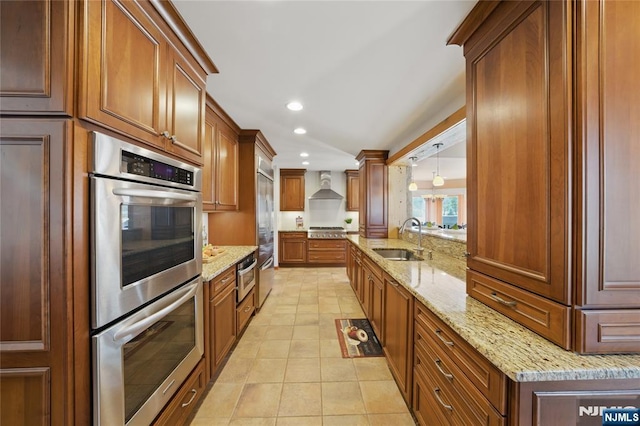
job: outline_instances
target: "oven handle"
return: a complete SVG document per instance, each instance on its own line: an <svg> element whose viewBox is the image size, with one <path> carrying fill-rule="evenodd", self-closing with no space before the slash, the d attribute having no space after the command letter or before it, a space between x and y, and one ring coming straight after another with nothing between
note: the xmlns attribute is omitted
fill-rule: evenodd
<svg viewBox="0 0 640 426"><path fill-rule="evenodd" d="M184 293L179 299L155 313L137 322L117 330L114 334L113 338L114 342L124 341L127 337L136 335L147 328L151 325L165 316L187 300L196 294L198 287L198 283L196 283L183 289L178 290L171 296L176 297L178 293Z"/></svg>
<svg viewBox="0 0 640 426"><path fill-rule="evenodd" d="M256 265L258 260L256 259L250 266L244 269L240 270L238 270L238 275L241 276L245 275L246 274L252 270Z"/></svg>
<svg viewBox="0 0 640 426"><path fill-rule="evenodd" d="M144 189L120 188L113 188L113 195L126 196L150 198L157 198L171 200L193 201L197 201L197 195L185 194L173 192Z"/></svg>

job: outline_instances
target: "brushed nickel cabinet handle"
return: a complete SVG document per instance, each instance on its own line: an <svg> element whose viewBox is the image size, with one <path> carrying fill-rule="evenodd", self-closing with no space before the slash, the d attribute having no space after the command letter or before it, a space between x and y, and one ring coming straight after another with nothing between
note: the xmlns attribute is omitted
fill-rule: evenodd
<svg viewBox="0 0 640 426"><path fill-rule="evenodd" d="M439 388L435 388L434 390L434 394L439 403L445 408L450 411L453 411L453 407L452 406L445 403L444 402L440 396L440 390Z"/></svg>
<svg viewBox="0 0 640 426"><path fill-rule="evenodd" d="M182 408L186 407L192 403L197 394L196 388L191 390L192 394L192 395L189 401L181 405Z"/></svg>
<svg viewBox="0 0 640 426"><path fill-rule="evenodd" d="M444 343L448 346L453 347L455 342L446 340L445 339L442 335L442 330L438 329L436 329L435 332L438 338Z"/></svg>
<svg viewBox="0 0 640 426"><path fill-rule="evenodd" d="M389 283L395 287L397 288L399 285L398 283L392 280L390 280Z"/></svg>
<svg viewBox="0 0 640 426"><path fill-rule="evenodd" d="M441 365L441 361L442 362L440 359L436 359L434 362L438 370L442 373L444 377L450 380L453 380L454 376L451 374L444 371Z"/></svg>
<svg viewBox="0 0 640 426"><path fill-rule="evenodd" d="M491 293L491 298L499 303L508 307L514 307L518 304L517 303L516 301L508 301L500 297L494 292Z"/></svg>

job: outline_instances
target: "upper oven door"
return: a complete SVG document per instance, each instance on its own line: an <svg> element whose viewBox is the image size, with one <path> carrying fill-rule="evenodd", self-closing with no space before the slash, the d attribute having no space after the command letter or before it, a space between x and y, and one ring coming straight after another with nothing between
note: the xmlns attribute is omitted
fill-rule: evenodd
<svg viewBox="0 0 640 426"><path fill-rule="evenodd" d="M91 180L92 190L92 298L92 325L95 330L200 274L202 258L201 243L201 218L202 202L200 193L93 176Z"/></svg>

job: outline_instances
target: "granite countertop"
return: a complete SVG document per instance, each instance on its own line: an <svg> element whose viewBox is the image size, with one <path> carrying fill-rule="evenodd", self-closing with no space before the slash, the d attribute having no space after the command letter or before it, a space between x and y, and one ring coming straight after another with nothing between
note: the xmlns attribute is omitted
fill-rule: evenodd
<svg viewBox="0 0 640 426"><path fill-rule="evenodd" d="M225 251L215 256L213 261L209 263L203 263L202 268L202 273L203 281L208 281L214 278L244 258L244 257L257 250L258 246L218 246Z"/></svg>
<svg viewBox="0 0 640 426"><path fill-rule="evenodd" d="M518 382L605 379L619 379L640 378L640 355L580 355L566 351L492 309L466 295L465 282L445 272L430 260L405 262L386 260L374 252L372 248L415 248L415 244L396 239L368 239L357 236L348 236L349 240L357 245L394 279L414 294L417 299L448 325L500 370L511 379Z"/></svg>

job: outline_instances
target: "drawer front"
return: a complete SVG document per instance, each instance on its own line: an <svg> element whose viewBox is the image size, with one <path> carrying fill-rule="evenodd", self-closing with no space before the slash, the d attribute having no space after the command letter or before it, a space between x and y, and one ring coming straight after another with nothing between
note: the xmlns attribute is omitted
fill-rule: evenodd
<svg viewBox="0 0 640 426"><path fill-rule="evenodd" d="M451 362L437 366L434 362L434 358L438 359L435 355L426 353L421 346L417 346L414 355L414 374L423 376L426 388L422 390L425 398L430 399L438 418L445 419L444 424L467 426L468 425L501 425L505 424L505 419L473 385L467 385L456 376Z"/></svg>
<svg viewBox="0 0 640 426"><path fill-rule="evenodd" d="M371 273L375 275L381 280L383 279L383 272L382 268L378 265L371 259L367 256L365 255L363 256L362 257L362 261L364 265Z"/></svg>
<svg viewBox="0 0 640 426"><path fill-rule="evenodd" d="M346 252L328 251L314 251L310 250L308 253L308 263L342 263L346 262Z"/></svg>
<svg viewBox="0 0 640 426"><path fill-rule="evenodd" d="M280 232L279 234L279 238L282 239L306 239L307 237L307 233L305 232Z"/></svg>
<svg viewBox="0 0 640 426"><path fill-rule="evenodd" d="M631 309L627 310L576 310L576 350L583 354L640 352L640 309Z"/></svg>
<svg viewBox="0 0 640 426"><path fill-rule="evenodd" d="M204 359L202 359L167 406L154 423L155 426L166 425L175 425L184 424L186 420L193 410L204 393L207 383L205 375L205 368Z"/></svg>
<svg viewBox="0 0 640 426"><path fill-rule="evenodd" d="M245 327L253 314L255 310L255 289L254 287L238 306L236 309L236 316L237 334L239 335Z"/></svg>
<svg viewBox="0 0 640 426"><path fill-rule="evenodd" d="M507 381L506 376L481 355L465 341L420 303L415 303L415 322L414 341L417 346L425 345L438 347L442 353L447 355L467 378L493 405L501 414L506 414L506 393Z"/></svg>
<svg viewBox="0 0 640 426"><path fill-rule="evenodd" d="M234 284L236 280L236 270L235 266L228 269L224 272L212 280L213 288L213 292L212 297L218 294L225 288L229 285Z"/></svg>
<svg viewBox="0 0 640 426"><path fill-rule="evenodd" d="M545 298L520 289L503 282L473 271L467 270L467 294L556 344L567 350L571 348L570 319L571 309L567 306L551 301Z"/></svg>
<svg viewBox="0 0 640 426"><path fill-rule="evenodd" d="M420 426L447 426L447 420L442 412L441 414L437 408L437 401L434 401L434 397L429 393L433 391L428 384L424 372L419 372L416 370L414 375L413 390L412 411Z"/></svg>
<svg viewBox="0 0 640 426"><path fill-rule="evenodd" d="M310 249L318 249L335 250L337 251L346 249L346 240L335 240L309 239L309 245Z"/></svg>

